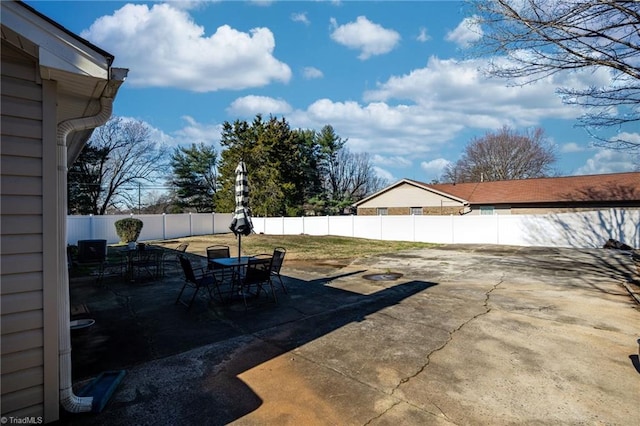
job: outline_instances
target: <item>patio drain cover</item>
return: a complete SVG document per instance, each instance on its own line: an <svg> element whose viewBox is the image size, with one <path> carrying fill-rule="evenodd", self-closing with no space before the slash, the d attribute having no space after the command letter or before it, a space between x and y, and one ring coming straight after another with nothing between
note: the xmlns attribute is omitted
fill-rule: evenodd
<svg viewBox="0 0 640 426"><path fill-rule="evenodd" d="M368 280L375 281L391 281L396 280L403 276L403 274L399 273L381 273L379 274L372 274L364 275L363 278Z"/></svg>

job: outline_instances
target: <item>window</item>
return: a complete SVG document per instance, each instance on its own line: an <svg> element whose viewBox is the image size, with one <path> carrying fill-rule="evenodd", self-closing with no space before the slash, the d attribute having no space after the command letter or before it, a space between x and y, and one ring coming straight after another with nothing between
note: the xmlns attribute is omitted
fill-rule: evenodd
<svg viewBox="0 0 640 426"><path fill-rule="evenodd" d="M388 209L386 208L377 208L377 214L380 215L388 215Z"/></svg>
<svg viewBox="0 0 640 426"><path fill-rule="evenodd" d="M480 209L480 214L483 215L494 215L494 207L492 206L481 206Z"/></svg>
<svg viewBox="0 0 640 426"><path fill-rule="evenodd" d="M410 210L410 214L413 215L421 215L423 214L423 210L422 207L411 207Z"/></svg>

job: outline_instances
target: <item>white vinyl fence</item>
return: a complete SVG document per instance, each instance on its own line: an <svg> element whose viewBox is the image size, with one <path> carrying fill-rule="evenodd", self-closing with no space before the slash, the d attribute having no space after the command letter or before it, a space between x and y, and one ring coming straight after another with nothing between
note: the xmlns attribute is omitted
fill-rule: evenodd
<svg viewBox="0 0 640 426"><path fill-rule="evenodd" d="M230 232L229 228L232 218L232 213L203 213L201 214L174 214L140 215L68 216L67 221L67 244L76 244L78 240L87 239L106 239L108 244L113 244L119 242L119 238L116 233L115 222L123 218L134 217L143 220L143 226L139 241L156 240L164 240L188 236L207 235Z"/></svg>
<svg viewBox="0 0 640 426"><path fill-rule="evenodd" d="M590 248L601 247L610 238L623 242L633 247L640 248L640 210L611 209L598 211L539 215L400 216L339 216L252 218L255 232L273 235L331 235L383 240L396 240L454 244L491 244L529 246ZM206 235L229 232L232 214L204 213L200 214L150 215L135 215L144 222L140 241L167 239L189 236ZM74 244L81 239L106 239L109 244L118 242L114 222L119 219L131 216L69 216L67 237L70 244Z"/></svg>

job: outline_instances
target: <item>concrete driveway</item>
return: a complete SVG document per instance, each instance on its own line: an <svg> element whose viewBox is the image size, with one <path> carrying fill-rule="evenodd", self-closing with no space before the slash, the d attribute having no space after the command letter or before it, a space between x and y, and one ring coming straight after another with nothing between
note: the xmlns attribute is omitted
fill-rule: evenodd
<svg viewBox="0 0 640 426"><path fill-rule="evenodd" d="M383 255L359 260L341 268L288 264L283 270L290 294L279 293L278 310L269 318L269 307L224 320L237 334L179 354L132 366L102 413L65 416L61 423L79 425L419 425L464 425L557 424L624 425L637 424L640 414L640 366L637 340L640 336L639 277L628 254L619 251L487 246L445 246L439 248ZM384 280L394 273L403 274L398 280Z"/></svg>

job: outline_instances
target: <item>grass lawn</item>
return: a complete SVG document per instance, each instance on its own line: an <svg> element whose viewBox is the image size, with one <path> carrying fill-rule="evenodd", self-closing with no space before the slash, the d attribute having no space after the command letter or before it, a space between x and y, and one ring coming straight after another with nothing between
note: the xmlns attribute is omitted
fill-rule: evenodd
<svg viewBox="0 0 640 426"><path fill-rule="evenodd" d="M436 247L437 244L417 242L391 241L384 241L367 239L331 236L287 235L276 235L254 234L242 237L242 255L253 255L263 253L272 253L275 247L284 247L287 251L286 260L312 261L321 260L350 260L383 253L389 253L403 250ZM233 233L180 238L160 241L148 241L154 244L174 249L179 244L183 242L190 243L187 252L206 256L206 247L213 245L226 245L230 247L232 256L237 256L238 240Z"/></svg>

